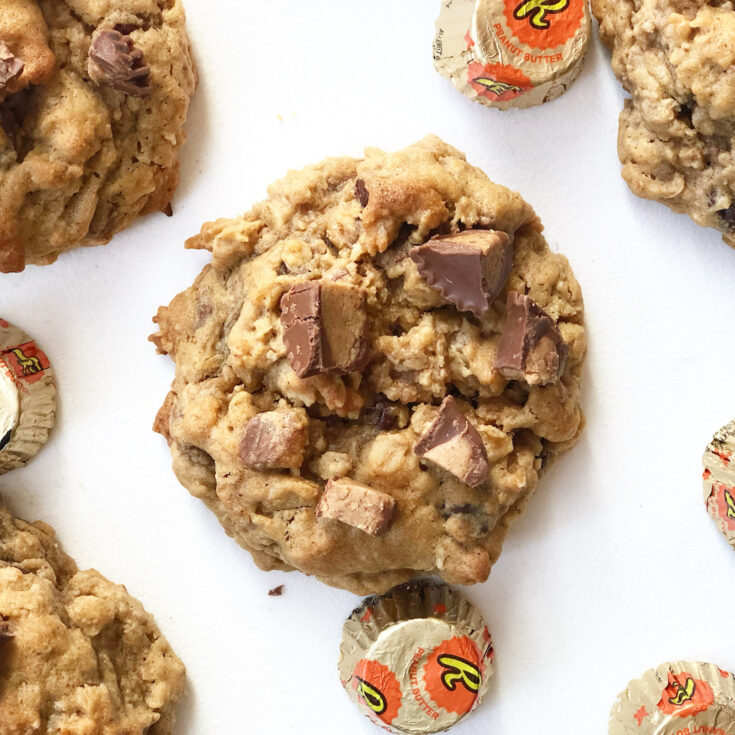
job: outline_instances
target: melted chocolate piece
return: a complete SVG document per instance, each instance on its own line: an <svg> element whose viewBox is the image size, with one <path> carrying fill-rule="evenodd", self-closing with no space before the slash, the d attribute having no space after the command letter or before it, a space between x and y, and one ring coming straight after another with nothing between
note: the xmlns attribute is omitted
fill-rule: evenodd
<svg viewBox="0 0 735 735"><path fill-rule="evenodd" d="M355 185L355 195L358 200L363 208L367 207L369 200L369 193L366 188L364 181L361 179L357 179Z"/></svg>
<svg viewBox="0 0 735 735"><path fill-rule="evenodd" d="M414 448L414 453L440 466L471 487L477 487L487 480L489 473L488 459L484 444L478 431L461 412L456 401L452 396L448 396L443 402L436 418L416 444Z"/></svg>
<svg viewBox="0 0 735 735"><path fill-rule="evenodd" d="M395 410L392 404L381 394L376 400L374 405L369 411L369 421L383 431L389 431L397 428L398 420Z"/></svg>
<svg viewBox="0 0 735 735"><path fill-rule="evenodd" d="M0 41L0 93L4 92L7 85L11 82L19 78L25 67L24 63L10 51L6 44Z"/></svg>
<svg viewBox="0 0 735 735"><path fill-rule="evenodd" d="M553 319L528 296L514 292L509 292L507 302L507 315L506 324L498 344L495 364L495 368L508 380L523 380L530 385L545 385L557 381L563 371L568 353L568 349Z"/></svg>
<svg viewBox="0 0 735 735"><path fill-rule="evenodd" d="M364 292L350 285L326 281L307 281L292 287L281 299L281 320L284 331L283 339L288 351L289 362L298 376L304 378L327 372L350 372L361 369L369 358L366 336L367 321Z"/></svg>
<svg viewBox="0 0 735 735"><path fill-rule="evenodd" d="M727 209L719 210L718 209L717 214L723 221L726 226L731 230L735 230L735 203L726 208Z"/></svg>
<svg viewBox="0 0 735 735"><path fill-rule="evenodd" d="M486 312L505 286L512 269L513 259L513 247L507 234L501 231L489 230L466 230L453 235L436 237L410 251L410 257L417 265L418 271L431 287L440 292L445 299L456 306L461 311L469 311L479 318Z"/></svg>
<svg viewBox="0 0 735 735"><path fill-rule="evenodd" d="M90 76L96 82L106 85L131 96L140 97L148 95L153 91L150 82L150 69L145 64L142 51L137 48L130 37L112 29L102 29L95 32L90 46L88 68Z"/></svg>

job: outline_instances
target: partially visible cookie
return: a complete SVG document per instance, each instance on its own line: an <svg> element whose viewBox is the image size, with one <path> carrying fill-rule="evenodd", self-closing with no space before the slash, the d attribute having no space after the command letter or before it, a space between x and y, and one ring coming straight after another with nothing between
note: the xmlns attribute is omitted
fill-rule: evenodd
<svg viewBox="0 0 735 735"><path fill-rule="evenodd" d="M37 735L170 735L174 721L173 707L183 691L184 666L171 649L151 617L123 586L111 583L95 570L81 571L61 549L52 529L41 522L30 524L12 517L0 499L0 730L4 733L33 733Z"/></svg>
<svg viewBox="0 0 735 735"><path fill-rule="evenodd" d="M69 0L3 0L0 16L0 272L21 271L26 264L47 264L55 261L59 254L76 246L104 244L141 214L159 210L167 212L178 181L178 150L184 139L183 127L196 82L181 0L160 3L155 0Z"/></svg>
<svg viewBox="0 0 735 735"><path fill-rule="evenodd" d="M228 533L250 551L262 569L297 569L358 593L383 591L420 573L438 573L450 582L469 584L486 580L509 526L524 506L547 462L576 443L583 425L578 392L585 347L581 291L566 259L548 249L538 217L519 195L493 183L458 151L433 136L394 154L368 148L364 159L333 158L290 174L269 188L269 197L241 217L208 223L187 245L212 251L212 260L191 287L158 311L155 344L176 361L176 378L155 424L170 443L177 478L215 513Z"/></svg>
<svg viewBox="0 0 735 735"><path fill-rule="evenodd" d="M735 12L731 3L718 0L695 2L688 0L592 0L593 11L599 20L602 38L612 49L613 69L631 96L626 102L620 118L618 148L625 180L636 195L664 203L676 212L687 213L697 224L718 229L728 245L735 246L735 76L731 73L735 62Z"/></svg>

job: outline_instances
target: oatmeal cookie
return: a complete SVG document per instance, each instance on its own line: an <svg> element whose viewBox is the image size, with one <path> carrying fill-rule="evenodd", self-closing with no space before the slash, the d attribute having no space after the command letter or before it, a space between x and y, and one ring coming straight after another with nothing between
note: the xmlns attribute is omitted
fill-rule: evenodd
<svg viewBox="0 0 735 735"><path fill-rule="evenodd" d="M141 214L160 210L170 213L170 202L178 181L178 150L184 139L183 127L196 79L185 29L185 16L180 0L3 0L0 9L0 272L20 271L28 264L50 264L63 252L77 246L104 244Z"/></svg>
<svg viewBox="0 0 735 735"><path fill-rule="evenodd" d="M139 735L168 735L173 729L173 706L183 690L184 668L149 615L124 587L110 582L94 570L79 571L75 563L61 549L52 529L41 522L29 523L13 518L0 500L0 729L3 733Z"/></svg>
<svg viewBox="0 0 735 735"><path fill-rule="evenodd" d="M380 592L419 573L437 573L451 582L468 584L486 580L511 521L519 514L547 462L576 443L583 424L579 403L580 374L585 351L582 294L565 257L549 252L538 217L519 195L493 183L457 151L433 136L394 154L368 148L364 159L333 158L290 174L269 188L269 197L241 217L208 223L187 247L209 249L213 258L191 287L158 311L155 344L176 361L176 377L154 426L169 441L177 478L215 513L226 530L266 569L297 569L358 593Z"/></svg>
<svg viewBox="0 0 735 735"><path fill-rule="evenodd" d="M626 102L620 118L618 148L625 180L636 195L662 202L675 211L688 214L699 225L719 229L726 243L735 247L735 74L735 12L732 1L719 0L592 0L593 11L598 19L603 40L612 50L613 70L631 96Z"/></svg>

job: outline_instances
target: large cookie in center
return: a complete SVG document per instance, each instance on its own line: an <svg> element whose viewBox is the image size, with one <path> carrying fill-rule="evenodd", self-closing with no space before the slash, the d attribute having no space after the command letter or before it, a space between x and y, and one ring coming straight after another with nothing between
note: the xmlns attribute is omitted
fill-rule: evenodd
<svg viewBox="0 0 735 735"><path fill-rule="evenodd" d="M493 183L458 151L432 136L395 154L368 148L364 159L333 158L290 174L269 188L269 197L241 217L208 223L187 245L212 251L212 260L191 287L158 311L155 344L176 361L176 377L155 424L170 443L177 478L215 512L225 529L266 569L297 569L358 593L380 592L415 575L433 572L456 584L483 582L499 554L509 524L520 513L547 462L576 443L584 421L579 406L580 375L585 352L582 294L565 257L549 252L538 217L519 195Z"/></svg>

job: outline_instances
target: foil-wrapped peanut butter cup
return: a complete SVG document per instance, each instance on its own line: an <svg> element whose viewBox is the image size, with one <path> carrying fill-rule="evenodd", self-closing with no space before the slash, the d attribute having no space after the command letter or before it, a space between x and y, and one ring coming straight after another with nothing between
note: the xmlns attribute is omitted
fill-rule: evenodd
<svg viewBox="0 0 735 735"><path fill-rule="evenodd" d="M472 99L485 105L500 108L527 108L553 100L562 95L581 73L590 37L591 19L587 0L443 0L439 17L436 22L437 31L434 43L434 63L438 72L450 80L458 90Z"/></svg>
<svg viewBox="0 0 735 735"><path fill-rule="evenodd" d="M611 711L609 729L609 735L735 735L735 675L710 663L687 662L666 663L648 671L639 678L632 681L617 700Z"/></svg>
<svg viewBox="0 0 735 735"><path fill-rule="evenodd" d="M703 479L704 495L707 511L733 548L735 548L735 419L719 430L708 445L703 458Z"/></svg>
<svg viewBox="0 0 735 735"><path fill-rule="evenodd" d="M487 690L494 653L489 631L477 609L446 584L432 581L419 581L398 586L381 596L368 597L353 611L344 624L339 663L340 679L350 699L376 724L393 733L433 733L448 729L474 710Z"/></svg>
<svg viewBox="0 0 735 735"><path fill-rule="evenodd" d="M32 338L0 317L0 474L25 465L41 448L47 441L55 421L56 409L56 392L53 375L53 370L47 357Z"/></svg>

